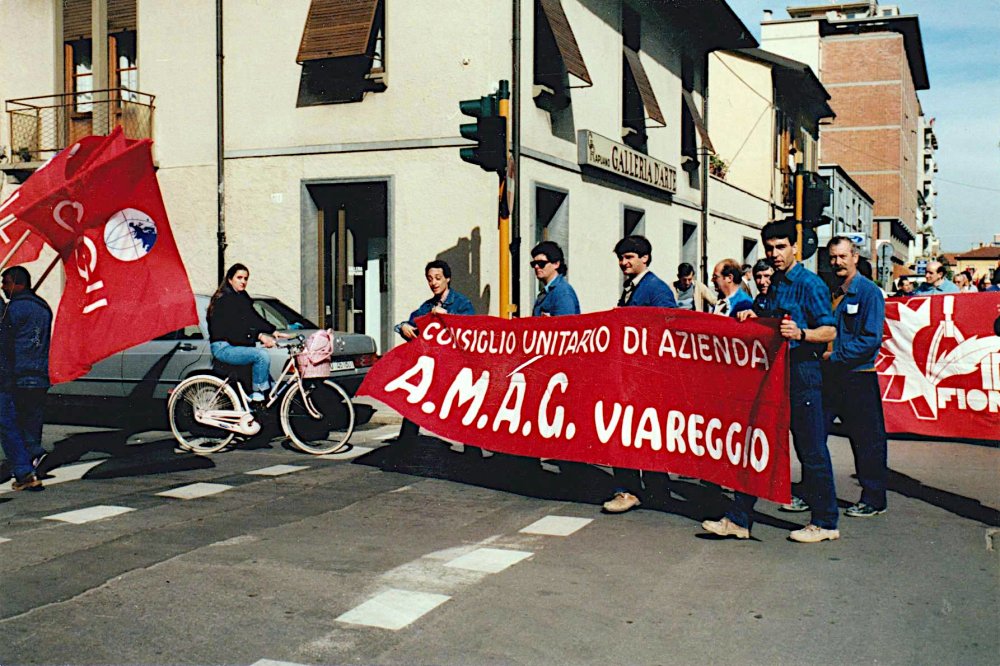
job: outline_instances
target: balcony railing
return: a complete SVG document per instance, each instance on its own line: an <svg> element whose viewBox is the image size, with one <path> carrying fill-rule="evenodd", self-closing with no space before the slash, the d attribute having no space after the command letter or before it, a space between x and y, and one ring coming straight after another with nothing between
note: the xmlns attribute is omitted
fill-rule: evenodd
<svg viewBox="0 0 1000 666"><path fill-rule="evenodd" d="M79 93L71 93L12 99L6 102L9 125L10 160L14 163L29 163L42 161L85 136L92 135L107 135L114 127L121 126L127 139L152 138L155 96L149 94L125 89L103 89Z"/></svg>

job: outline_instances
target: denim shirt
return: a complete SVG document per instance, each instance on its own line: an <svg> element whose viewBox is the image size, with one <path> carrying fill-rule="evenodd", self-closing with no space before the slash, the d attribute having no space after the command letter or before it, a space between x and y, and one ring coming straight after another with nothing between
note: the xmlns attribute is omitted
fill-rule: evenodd
<svg viewBox="0 0 1000 666"><path fill-rule="evenodd" d="M554 316L581 314L580 306L574 289L562 275L557 275L549 283L544 286L533 307L533 316L539 316L543 314Z"/></svg>
<svg viewBox="0 0 1000 666"><path fill-rule="evenodd" d="M768 293L768 302L772 311L771 316L790 315L800 329L813 329L823 326L835 326L836 322L832 314L829 289L822 279L808 270L799 262L789 272L775 274ZM813 354L818 358L825 349L825 344L804 342L792 340L789 345L793 351L801 347L800 355L793 353L793 360Z"/></svg>
<svg viewBox="0 0 1000 666"><path fill-rule="evenodd" d="M921 294L929 294L960 293L960 289L952 281L945 279L942 282L935 286L931 285L927 282L922 283L916 291Z"/></svg>
<svg viewBox="0 0 1000 666"><path fill-rule="evenodd" d="M49 374L49 353L52 319L52 313L47 303L32 291L23 291L13 295L0 322L0 390L10 391L16 388L46 388L50 387Z"/></svg>
<svg viewBox="0 0 1000 666"><path fill-rule="evenodd" d="M449 287L447 297L439 303L436 296L430 298L424 302L414 311L410 315L407 321L399 323L393 328L396 332L401 334L401 328L404 323L416 327L415 320L420 317L429 314L433 309L439 305L445 309L449 314L466 315L474 315L475 311L470 300L462 294Z"/></svg>
<svg viewBox="0 0 1000 666"><path fill-rule="evenodd" d="M829 359L830 363L849 370L865 371L874 369L874 362L882 343L883 329L885 317L885 306L882 294L877 285L860 274L855 274L834 313L836 321L837 336L833 344L833 351Z"/></svg>

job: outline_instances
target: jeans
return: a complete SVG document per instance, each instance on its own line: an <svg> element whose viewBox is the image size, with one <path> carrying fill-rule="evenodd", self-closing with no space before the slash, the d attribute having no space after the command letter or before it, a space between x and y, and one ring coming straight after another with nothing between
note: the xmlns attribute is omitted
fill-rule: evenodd
<svg viewBox="0 0 1000 666"><path fill-rule="evenodd" d="M844 434L849 438L855 458L857 476L862 489L860 501L877 509L885 509L887 505L886 490L888 472L887 463L887 441L877 373L861 371L854 372L829 368L824 374L824 405L828 427L835 416L839 416L843 426Z"/></svg>
<svg viewBox="0 0 1000 666"><path fill-rule="evenodd" d="M791 403L791 428L794 447L802 468L802 496L811 508L811 524L827 529L836 529L839 515L831 460L827 446L827 430L822 399L822 374L818 360L804 360L791 363L790 397ZM757 500L754 496L736 492L734 496L734 505L725 515L735 524L748 528L752 526L752 512Z"/></svg>
<svg viewBox="0 0 1000 666"><path fill-rule="evenodd" d="M256 392L266 392L270 385L270 357L265 348L236 346L224 341L211 342L211 352L214 358L224 363L237 366L252 365L252 390Z"/></svg>
<svg viewBox="0 0 1000 666"><path fill-rule="evenodd" d="M16 412L13 393L0 391L0 443L15 478L19 480L33 472L31 457L16 422Z"/></svg>

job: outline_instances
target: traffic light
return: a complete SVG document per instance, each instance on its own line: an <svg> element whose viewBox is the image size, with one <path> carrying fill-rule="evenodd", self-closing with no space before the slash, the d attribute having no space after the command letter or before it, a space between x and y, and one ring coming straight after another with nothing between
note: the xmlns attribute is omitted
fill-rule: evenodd
<svg viewBox="0 0 1000 666"><path fill-rule="evenodd" d="M829 217L823 215L823 211L831 202L832 190L828 185L826 179L813 172L804 171L796 175L792 185L794 200L798 201L796 189L802 182L802 193L800 219L804 224L814 226L822 226L830 221Z"/></svg>
<svg viewBox="0 0 1000 666"><path fill-rule="evenodd" d="M459 107L462 114L476 118L476 123L464 123L460 125L460 134L464 138L477 142L475 147L460 148L461 160L478 165L484 170L490 172L500 172L507 169L507 142L506 137L507 119L499 114L499 98L496 93L476 99L459 101Z"/></svg>

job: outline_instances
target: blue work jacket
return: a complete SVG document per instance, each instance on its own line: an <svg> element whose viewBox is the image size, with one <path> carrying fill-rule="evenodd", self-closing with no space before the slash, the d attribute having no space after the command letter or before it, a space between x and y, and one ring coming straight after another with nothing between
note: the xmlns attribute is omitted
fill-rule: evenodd
<svg viewBox="0 0 1000 666"><path fill-rule="evenodd" d="M562 275L556 275L543 289L539 294L533 306L533 316L540 316L544 314L552 316L571 315L580 314L581 310L575 290Z"/></svg>
<svg viewBox="0 0 1000 666"><path fill-rule="evenodd" d="M677 304L673 292L668 284L663 281L650 271L647 271L635 287L626 306L637 307L641 306L654 307L676 308Z"/></svg>
<svg viewBox="0 0 1000 666"><path fill-rule="evenodd" d="M0 321L0 390L12 391L16 388L46 388L50 387L49 374L49 354L52 319L52 312L46 301L28 290L13 294Z"/></svg>
<svg viewBox="0 0 1000 666"><path fill-rule="evenodd" d="M401 328L404 323L416 327L415 320L420 317L429 314L433 308L439 305L445 309L448 314L467 315L474 315L475 311L471 301L466 297L450 287L444 300L439 302L436 296L430 298L424 302L415 310L410 315L407 321L397 324L394 329L397 333L401 333Z"/></svg>
<svg viewBox="0 0 1000 666"><path fill-rule="evenodd" d="M885 316L885 305L881 291L876 284L859 273L852 279L834 312L837 333L829 363L847 370L865 371L874 369L874 362L881 346Z"/></svg>

